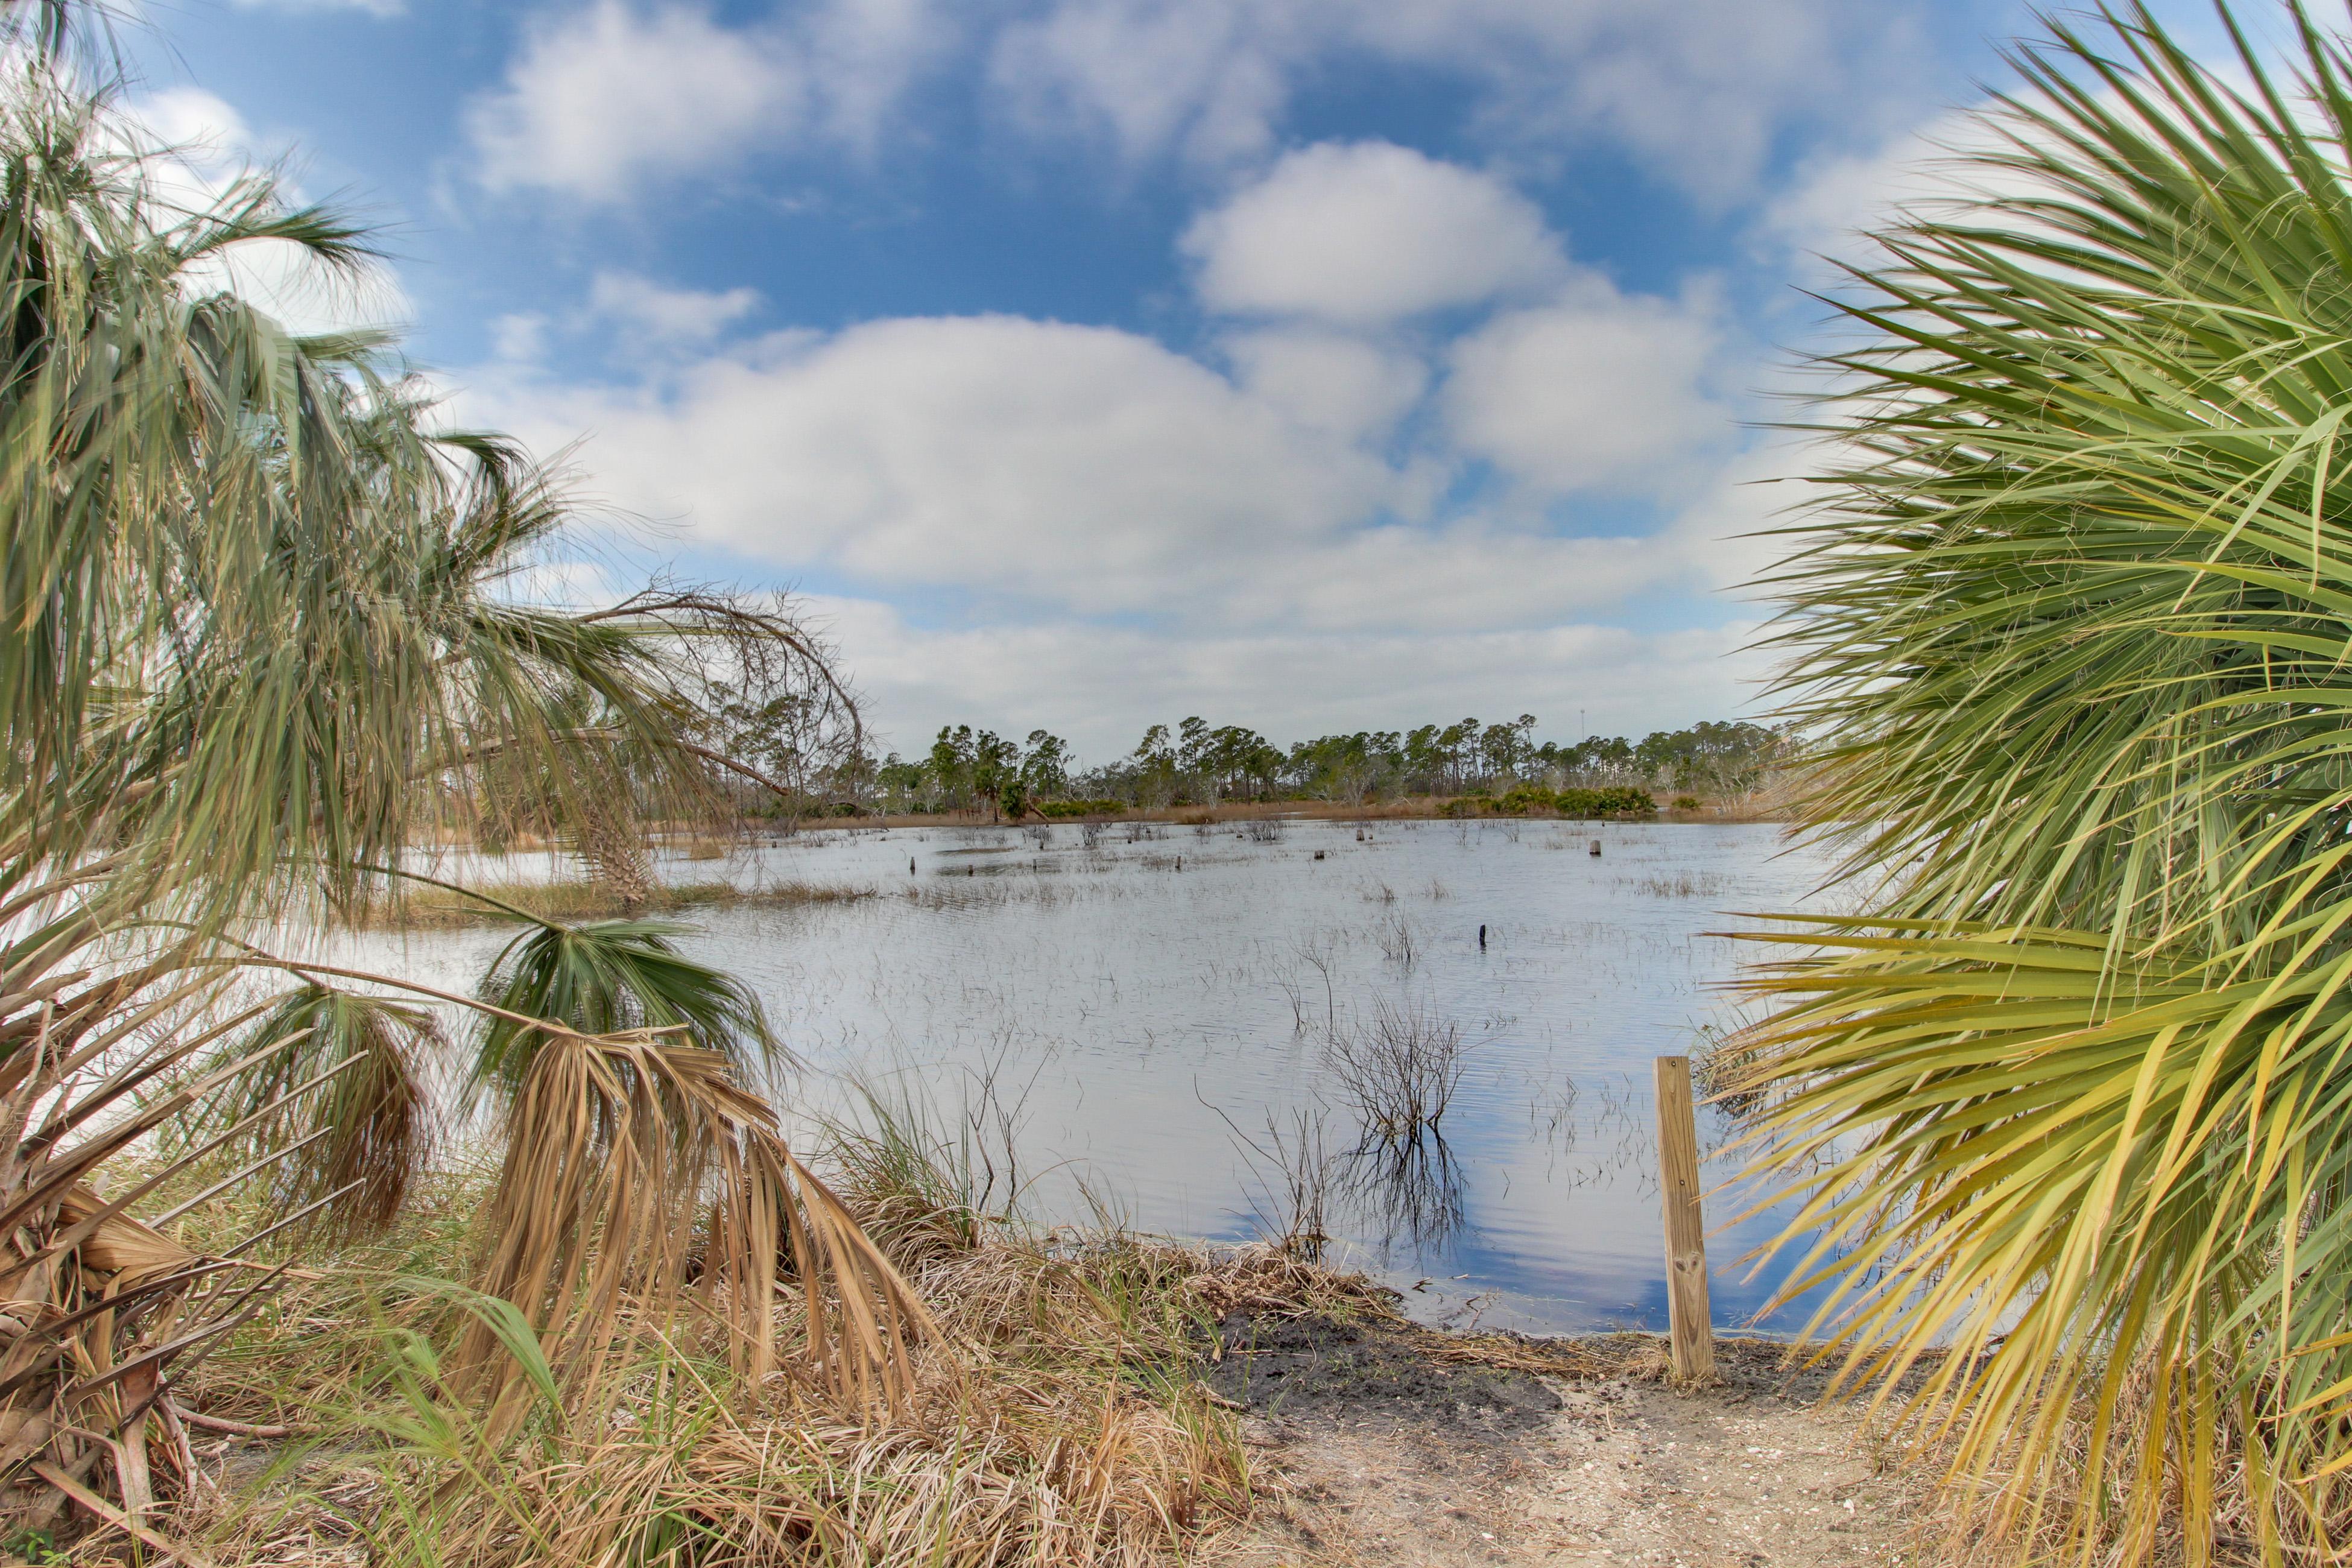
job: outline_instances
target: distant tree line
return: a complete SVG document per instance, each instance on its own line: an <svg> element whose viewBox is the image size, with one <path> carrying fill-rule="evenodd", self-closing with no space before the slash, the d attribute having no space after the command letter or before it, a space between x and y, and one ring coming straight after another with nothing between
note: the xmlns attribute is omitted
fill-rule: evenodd
<svg viewBox="0 0 2352 1568"><path fill-rule="evenodd" d="M1314 800L1356 805L1406 796L1504 796L1531 791L1633 789L1723 798L1747 795L1760 786L1787 750L1783 733L1746 721L1708 721L1642 738L1594 737L1571 743L1536 740L1537 717L1526 713L1512 721L1483 723L1475 717L1404 731L1364 731L1295 742L1285 751L1245 726L1212 726L1200 717L1150 727L1130 753L1091 769L1076 770L1066 741L1041 728L1019 742L966 725L941 728L927 753L910 759L893 752L877 764L864 757L832 771L838 799L852 809L878 807L891 813L981 811L1014 817L1035 808L1091 803L1100 809L1163 807L1233 801Z"/></svg>

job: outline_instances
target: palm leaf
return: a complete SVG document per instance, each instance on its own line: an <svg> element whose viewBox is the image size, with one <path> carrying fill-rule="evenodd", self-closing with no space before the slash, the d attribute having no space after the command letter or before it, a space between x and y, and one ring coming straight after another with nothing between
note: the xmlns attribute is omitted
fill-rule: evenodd
<svg viewBox="0 0 2352 1568"><path fill-rule="evenodd" d="M521 1310L565 1374L571 1401L593 1400L630 1313L648 1313L657 1324L689 1276L700 1302L726 1329L734 1363L749 1376L763 1376L777 1363L773 1340L782 1277L794 1273L802 1282L805 1363L845 1399L900 1401L908 1388L908 1340L931 1331L919 1300L829 1190L789 1152L765 1101L736 1086L724 1056L649 1033L596 1037L568 1034L548 1037L531 1053L509 1118L508 1150L494 1203L495 1247L482 1271L482 1289ZM486 1327L476 1327L461 1352L467 1363L485 1371L492 1389L512 1390L510 1366ZM509 1397L503 1422L520 1416Z"/></svg>
<svg viewBox="0 0 2352 1568"><path fill-rule="evenodd" d="M2053 1522L2133 1555L2178 1523L2195 1562L2211 1551L2218 1479L2242 1467L2257 1527L2273 1550L2340 1548L2352 1515L2343 1402L2352 1387L2352 1237L2338 1215L2352 1144L2352 458L2344 422L2352 404L2352 93L2344 47L2300 14L2299 80L2283 88L2242 44L2243 89L2200 66L2139 9L2025 48L1976 169L2000 205L1896 223L1836 303L1866 340L1824 363L1843 383L1826 419L1822 506L1789 528L1776 645L1790 658L1781 692L1814 740L1808 820L1843 844L1863 914L1771 938L1796 950L1758 977L1775 1012L1745 1043L1745 1088L1770 1099L1760 1135L1816 1166L1784 1243L1801 1257L1786 1294L1826 1289L1815 1330L1880 1388L1932 1362L1913 1411L1971 1478L2016 1470L1999 1511L2024 1542Z"/></svg>
<svg viewBox="0 0 2352 1568"><path fill-rule="evenodd" d="M680 953L672 939L688 929L676 923L635 918L568 925L542 922L519 935L500 952L486 975L480 994L507 1016L491 1016L482 1029L473 1070L477 1086L493 1086L509 1100L530 1072L532 1058L551 1034L518 1019L544 1019L583 1035L602 1036L647 1029L682 1032L687 1041L749 1071L787 1059L756 998L737 980Z"/></svg>
<svg viewBox="0 0 2352 1568"><path fill-rule="evenodd" d="M309 983L277 1003L253 1032L226 1047L232 1057L258 1055L258 1060L210 1096L180 1132L192 1144L233 1127L244 1128L233 1148L248 1160L271 1160L275 1190L288 1213L333 1195L327 1218L344 1228L370 1230L390 1222L430 1158L434 1142L433 1096L425 1079L425 1056L447 1045L433 1015L423 1008Z"/></svg>

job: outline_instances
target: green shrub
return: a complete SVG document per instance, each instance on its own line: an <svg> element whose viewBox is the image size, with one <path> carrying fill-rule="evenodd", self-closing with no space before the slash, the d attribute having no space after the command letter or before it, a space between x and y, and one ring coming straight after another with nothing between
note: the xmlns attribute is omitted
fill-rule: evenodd
<svg viewBox="0 0 2352 1568"><path fill-rule="evenodd" d="M1035 809L1049 819L1065 819L1117 814L1127 809L1125 803L1106 799L1037 802Z"/></svg>
<svg viewBox="0 0 2352 1568"><path fill-rule="evenodd" d="M1700 797L1689 795L1679 795L1675 797L1672 803L1673 809L1679 811L1696 811L1703 808L1704 804Z"/></svg>
<svg viewBox="0 0 2352 1568"><path fill-rule="evenodd" d="M1572 788L1561 791L1553 800L1557 810L1564 816L1586 818L1601 817L1653 817L1656 813L1656 804L1647 790L1633 786L1611 786L1598 789Z"/></svg>

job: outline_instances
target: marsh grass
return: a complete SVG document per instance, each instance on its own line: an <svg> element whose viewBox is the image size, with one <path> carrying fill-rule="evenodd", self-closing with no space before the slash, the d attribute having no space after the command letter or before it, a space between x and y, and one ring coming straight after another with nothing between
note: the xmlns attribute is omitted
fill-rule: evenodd
<svg viewBox="0 0 2352 1568"><path fill-rule="evenodd" d="M1339 1162L1327 1146L1324 1111L1296 1107L1286 1121L1266 1111L1263 1138L1246 1134L1222 1110L1213 1106L1251 1171L1251 1184L1245 1194L1250 1206L1249 1216L1263 1240L1285 1255L1319 1264L1330 1241L1328 1214Z"/></svg>
<svg viewBox="0 0 2352 1568"><path fill-rule="evenodd" d="M476 883L481 892L546 920L567 922L708 909L777 907L855 901L880 896L877 889L791 881L745 887L727 880L699 880L656 884L645 902L627 907L608 889L589 880L537 881L517 880ZM454 891L428 889L391 900L373 903L355 915L353 923L363 929L437 929L511 922L511 918L492 906Z"/></svg>
<svg viewBox="0 0 2352 1568"><path fill-rule="evenodd" d="M1654 874L1622 880L1644 895L1654 898L1720 898L1729 890L1729 879L1719 874L1682 868L1668 874Z"/></svg>

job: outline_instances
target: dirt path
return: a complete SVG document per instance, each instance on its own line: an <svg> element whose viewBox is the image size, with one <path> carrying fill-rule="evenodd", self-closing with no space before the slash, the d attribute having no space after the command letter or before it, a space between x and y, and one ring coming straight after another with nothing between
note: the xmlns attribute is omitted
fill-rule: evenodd
<svg viewBox="0 0 2352 1568"><path fill-rule="evenodd" d="M1631 1336L1561 1346L1560 1360L1585 1356L1606 1374L1558 1377L1433 1358L1428 1337L1324 1323L1229 1321L1213 1385L1247 1408L1246 1431L1285 1490L1235 1554L1244 1568L1368 1568L1389 1564L1677 1565L1681 1568L1785 1568L1925 1562L1914 1497L1856 1446L1854 1422L1812 1407L1820 1380L1790 1371L1776 1345L1732 1341L1721 1346L1722 1386L1685 1396L1659 1379L1656 1341Z"/></svg>

